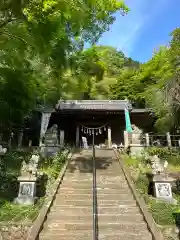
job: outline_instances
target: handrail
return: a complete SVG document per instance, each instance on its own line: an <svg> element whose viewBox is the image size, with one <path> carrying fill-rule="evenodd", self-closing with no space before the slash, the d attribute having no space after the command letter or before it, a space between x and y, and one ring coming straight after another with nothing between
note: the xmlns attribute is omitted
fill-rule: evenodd
<svg viewBox="0 0 180 240"><path fill-rule="evenodd" d="M93 134L92 147L92 151L93 149L92 153L93 169L93 238L91 239L96 240L98 239L98 234L97 217L97 198L96 181L96 171L95 154L95 150L94 137L94 133L95 133L93 129L92 136Z"/></svg>

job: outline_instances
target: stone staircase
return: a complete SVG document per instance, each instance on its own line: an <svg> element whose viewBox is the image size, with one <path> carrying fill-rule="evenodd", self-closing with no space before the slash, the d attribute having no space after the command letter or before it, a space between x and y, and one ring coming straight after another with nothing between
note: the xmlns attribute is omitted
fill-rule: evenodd
<svg viewBox="0 0 180 240"><path fill-rule="evenodd" d="M98 219L98 240L152 240L152 236L148 230L147 226L132 194L117 160L112 150L96 150L97 187L97 205ZM71 161L62 183L58 191L55 199L39 237L40 240L88 240L92 239L93 231L93 214L92 178L92 163L91 152L87 151L82 155Z"/></svg>

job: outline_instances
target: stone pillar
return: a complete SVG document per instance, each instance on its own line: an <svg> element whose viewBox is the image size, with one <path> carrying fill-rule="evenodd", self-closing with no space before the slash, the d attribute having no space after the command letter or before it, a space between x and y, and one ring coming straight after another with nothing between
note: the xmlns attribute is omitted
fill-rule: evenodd
<svg viewBox="0 0 180 240"><path fill-rule="evenodd" d="M168 147L171 147L172 146L171 141L171 137L169 132L166 134L167 138Z"/></svg>
<svg viewBox="0 0 180 240"><path fill-rule="evenodd" d="M111 148L112 147L112 143L111 132L111 126L108 126L108 148Z"/></svg>
<svg viewBox="0 0 180 240"><path fill-rule="evenodd" d="M46 112L42 112L41 123L40 138L39 144L41 147L42 143L42 140L45 135L45 134L47 130L51 114L52 113L47 112L46 114Z"/></svg>
<svg viewBox="0 0 180 240"><path fill-rule="evenodd" d="M128 132L126 131L124 131L124 144L125 150L129 145L128 136Z"/></svg>
<svg viewBox="0 0 180 240"><path fill-rule="evenodd" d="M11 131L10 136L8 143L8 148L11 149L12 147L12 140L14 136L14 133L12 132Z"/></svg>
<svg viewBox="0 0 180 240"><path fill-rule="evenodd" d="M137 134L135 133L131 133L130 137L128 133L128 135L129 143L132 144L136 143L137 141L136 142L137 138Z"/></svg>
<svg viewBox="0 0 180 240"><path fill-rule="evenodd" d="M18 148L21 148L23 139L23 130L20 130L20 132L18 138Z"/></svg>
<svg viewBox="0 0 180 240"><path fill-rule="evenodd" d="M60 146L64 146L64 130L60 130Z"/></svg>
<svg viewBox="0 0 180 240"><path fill-rule="evenodd" d="M145 134L146 142L146 147L149 147L150 146L150 142L149 135L148 133Z"/></svg>
<svg viewBox="0 0 180 240"><path fill-rule="evenodd" d="M79 147L79 141L80 135L79 137L80 134L79 129L80 131L79 126L77 126L76 129L76 147Z"/></svg>

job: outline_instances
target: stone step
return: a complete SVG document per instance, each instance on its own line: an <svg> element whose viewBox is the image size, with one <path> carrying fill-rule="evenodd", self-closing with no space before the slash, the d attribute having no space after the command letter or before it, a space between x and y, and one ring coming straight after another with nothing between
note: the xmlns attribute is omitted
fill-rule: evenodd
<svg viewBox="0 0 180 240"><path fill-rule="evenodd" d="M91 190L93 188L93 184L75 184L71 183L71 184L62 183L59 188L58 193L59 191L62 192L63 190L64 189L71 188L72 189L76 189L74 190L78 189L76 190L84 189L89 190L87 189Z"/></svg>
<svg viewBox="0 0 180 240"><path fill-rule="evenodd" d="M128 185L125 179L123 180L118 180L120 181L114 180L108 179L110 180L97 179L96 182L97 187L99 185L120 185L120 186L125 184L127 187ZM92 184L93 182L93 180L86 179L80 180L76 179L72 180L73 179L66 179L68 180L63 180L62 186L64 184L82 184L80 185L85 184Z"/></svg>
<svg viewBox="0 0 180 240"><path fill-rule="evenodd" d="M96 171L97 197L98 236L98 240L152 240L152 236L148 230L147 225L144 219L129 187L123 172L117 160L110 160L113 155L113 151L97 151L96 152ZM93 181L91 151L87 151L87 154L77 156L79 159L71 161L66 172L62 183L59 188L55 199L43 227L44 227L39 237L40 240L88 240L92 239L93 233ZM110 156L109 161L103 163L100 158L106 156Z"/></svg>
<svg viewBox="0 0 180 240"><path fill-rule="evenodd" d="M93 176L93 167L91 166L89 167L88 165L87 170L85 167L84 169L79 166L74 166L72 167L67 167L66 173L69 175L73 175L71 174L78 175L82 175ZM108 175L108 174L112 176L114 175L117 176L122 176L120 175L124 176L124 174L121 168L117 167L110 168L104 169L99 169L97 166L96 168L96 174L99 175Z"/></svg>
<svg viewBox="0 0 180 240"><path fill-rule="evenodd" d="M125 177L122 176L122 177L105 176L97 176L96 179L97 182L115 182L117 183L123 181L123 182L126 181ZM87 181L91 182L93 181L93 177L88 177L84 176L82 177L64 177L63 181L81 182Z"/></svg>
<svg viewBox="0 0 180 240"><path fill-rule="evenodd" d="M125 213L123 214L98 214L98 222L109 222L128 221L133 222L135 221L142 222L144 219L142 214L138 213L132 215L131 213ZM69 215L67 215L67 213L62 214L50 212L48 216L48 221L52 221L55 222L59 221L72 222L70 221L77 222L75 221L83 223L88 222L92 222L93 220L93 216L92 214L86 215L83 214L79 215L75 215L77 214L72 215L72 213Z"/></svg>
<svg viewBox="0 0 180 240"><path fill-rule="evenodd" d="M106 175L115 176L122 176L120 175L124 176L124 174L121 169L115 168L113 169L96 169L96 173L97 175L108 176ZM69 166L69 168L67 168L66 172L67 174L82 175L92 176L93 174L92 167L89 169L83 169L76 167L72 167L72 170Z"/></svg>
<svg viewBox="0 0 180 240"><path fill-rule="evenodd" d="M75 161L73 161L69 163L68 166L67 170L72 173L73 172L81 170L80 172L84 172L93 174L92 173L92 171L90 171L93 167L93 163L88 161L81 162ZM102 167L104 166L101 166L100 162L94 167L96 167L96 171L106 172L110 171L123 172L119 164L120 163L116 164L115 162L112 164L108 166Z"/></svg>
<svg viewBox="0 0 180 240"><path fill-rule="evenodd" d="M63 199L56 197L56 198L53 203L54 206L79 206L85 207L86 206L92 207L93 203L93 200L91 199L81 200L77 200L69 199L71 200Z"/></svg>
<svg viewBox="0 0 180 240"><path fill-rule="evenodd" d="M144 231L147 231L147 224L144 222L126 222L122 220L121 222L111 222L107 223L103 222L98 222L98 226L99 232L103 232L103 230L110 231L114 232L116 230L120 230L126 232L130 232L140 234ZM44 225L44 230L55 231L53 232L59 233L64 231L68 231L75 230L73 231L80 230L88 230L92 229L93 222L83 222L81 223L78 221L73 222L69 223L63 220L61 221L56 222L47 220Z"/></svg>
<svg viewBox="0 0 180 240"><path fill-rule="evenodd" d="M64 177L65 180L72 179L79 179L77 180L86 179L91 180L93 179L93 175L91 174L92 175L81 173L76 173L72 174L66 173ZM96 176L96 178L97 180L101 178L101 179L104 178L102 179L113 178L117 178L118 181L119 181L118 179L125 179L125 176L123 174L119 173L116 173L114 172L110 174L101 173L97 173Z"/></svg>
<svg viewBox="0 0 180 240"><path fill-rule="evenodd" d="M114 161L114 163L104 168L102 166L102 169L100 165L100 167L98 166L99 164L96 165L96 171L104 172L108 171L106 172L111 171L120 172L118 171L122 172L122 170L119 164L116 164Z"/></svg>
<svg viewBox="0 0 180 240"><path fill-rule="evenodd" d="M68 194L66 195L73 194L92 194L93 192L93 188L87 188L85 189L81 188L61 187L60 188L57 193L58 194ZM116 194L131 193L130 189L126 188L113 189L109 188L96 188L97 194Z"/></svg>
<svg viewBox="0 0 180 240"><path fill-rule="evenodd" d="M108 171L106 172L111 171L117 171L115 172L121 171L122 173L122 170L119 164L118 162L118 164L115 162L109 165L110 166L105 166L104 168L100 166L99 165L101 164L97 164L96 167L96 171L101 171L105 172Z"/></svg>
<svg viewBox="0 0 180 240"><path fill-rule="evenodd" d="M70 173L76 173L76 172L92 174L93 165L92 162L76 162L74 161L75 163L72 162L68 164L67 172L68 171ZM119 164L116 165L116 164L110 166L104 167L104 168L99 165L101 164L98 164L94 167L96 167L96 172L105 172L103 173L110 172L123 173L123 172Z"/></svg>
<svg viewBox="0 0 180 240"><path fill-rule="evenodd" d="M92 231L75 231L77 232L72 231L68 231L68 233L61 233L57 234L53 232L48 233L50 232L42 233L40 235L39 240L62 240L88 240L92 239ZM145 232L141 234L130 233L119 231L113 232L109 232L103 231L103 233L99 233L98 240L152 240L152 236L149 232Z"/></svg>
<svg viewBox="0 0 180 240"><path fill-rule="evenodd" d="M114 181L118 182L123 180L124 182L125 178L124 176L110 176L104 175L102 176L100 175L96 177L96 180L99 181L106 181L106 182L110 181ZM70 176L64 175L66 176L62 179L65 181L67 180L68 181L93 181L93 176L73 176L75 175Z"/></svg>
<svg viewBox="0 0 180 240"><path fill-rule="evenodd" d="M127 204L123 203L125 204L121 204L113 206L114 205L108 206L98 206L97 212L99 213L97 214L120 214L131 213L132 215L138 213L140 213L140 211L136 204L137 203L131 204ZM53 205L51 208L50 212L52 213L56 212L58 214L65 214L70 215L75 214L79 215L82 214L87 215L92 214L92 206L78 206L60 205Z"/></svg>
<svg viewBox="0 0 180 240"><path fill-rule="evenodd" d="M78 206L92 206L93 202L93 201L92 197L91 199L86 198L84 199L70 199L64 198L57 196L53 204L57 206L57 205L61 205ZM123 194L125 195L121 195L121 199L117 200L108 200L101 198L103 199L98 199L98 207L102 205L111 206L119 206L117 205L127 202L127 204L129 200L133 200L133 197L128 195L127 195Z"/></svg>
<svg viewBox="0 0 180 240"><path fill-rule="evenodd" d="M115 201L126 200L133 200L133 198L132 194L125 193L123 194L108 194L101 193L103 194L97 194L98 205L99 203L99 199L100 201L103 200ZM84 201L88 200L92 200L93 196L93 194L69 194L65 193L67 194L57 194L55 200L56 201L61 200L65 201L66 200L73 200L71 201L82 200L80 201L84 200Z"/></svg>
<svg viewBox="0 0 180 240"><path fill-rule="evenodd" d="M76 182L64 182L60 185L60 189L62 187L66 188L68 187L77 188L77 189L81 188L85 189L92 188L93 186L92 182L86 183L80 182L74 183ZM97 183L96 187L99 188L104 188L117 189L117 190L121 188L128 188L128 186L126 182L117 184L111 183L107 183L109 184L105 183L104 184L102 183Z"/></svg>

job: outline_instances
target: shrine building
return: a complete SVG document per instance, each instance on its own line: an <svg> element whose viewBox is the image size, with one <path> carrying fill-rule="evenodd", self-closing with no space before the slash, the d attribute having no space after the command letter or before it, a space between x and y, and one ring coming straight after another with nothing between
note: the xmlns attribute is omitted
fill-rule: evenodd
<svg viewBox="0 0 180 240"><path fill-rule="evenodd" d="M131 103L127 100L64 100L66 101L60 100L56 105L55 109L46 108L42 107L37 110L41 115L40 139L45 135L46 131L54 125L58 125L58 131L63 132L63 136L65 144L74 145L78 147L81 145L81 141L83 136L85 136L89 145L91 145L92 141L92 137L91 130L87 131L85 127L93 128L97 128L102 127L101 130L95 131L95 145L103 144L107 141L113 143L117 145L124 144L124 133L126 124L125 119L125 112L126 108L129 112L131 121L131 124L134 124L145 132L151 131L153 124L154 120L149 110L145 109L136 109L132 107Z"/></svg>

